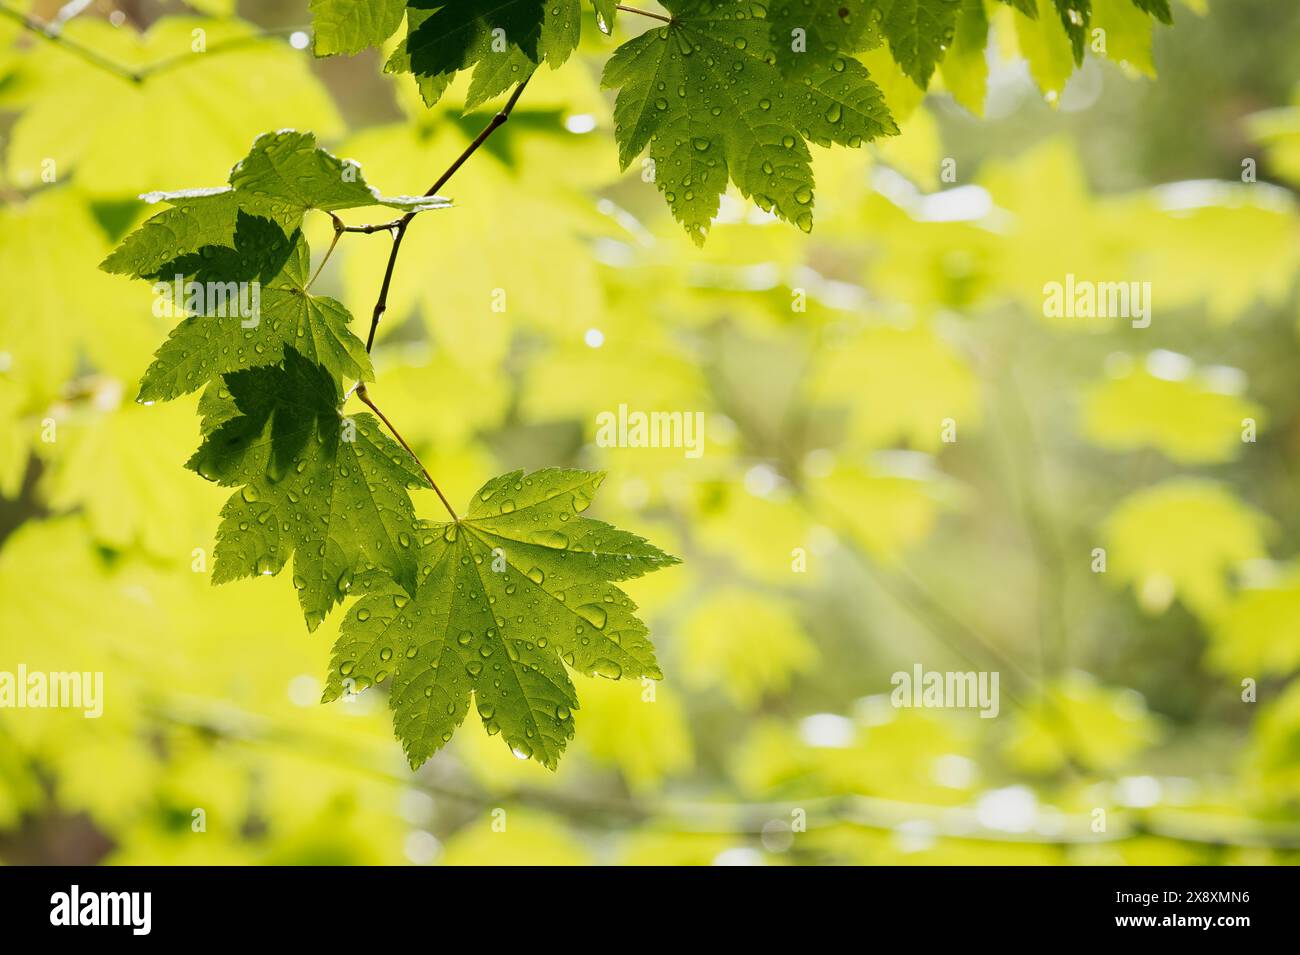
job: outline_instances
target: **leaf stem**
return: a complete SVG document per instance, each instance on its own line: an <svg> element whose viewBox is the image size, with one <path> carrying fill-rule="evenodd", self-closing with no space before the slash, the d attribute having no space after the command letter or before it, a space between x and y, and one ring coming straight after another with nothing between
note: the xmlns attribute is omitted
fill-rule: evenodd
<svg viewBox="0 0 1300 955"><path fill-rule="evenodd" d="M324 256L313 274L304 287L304 291L310 288L332 255L342 234L346 229L341 219L333 213L329 213L333 224L333 238Z"/></svg>
<svg viewBox="0 0 1300 955"><path fill-rule="evenodd" d="M453 520L459 522L459 517L423 463L415 452L393 425L387 417L371 399L363 382L357 385L355 393L360 400L375 413L402 446L416 462L428 483L435 491Z"/></svg>
<svg viewBox="0 0 1300 955"><path fill-rule="evenodd" d="M5 4L0 4L0 14L19 23L25 28L48 41L59 46L94 66L137 85L143 81L144 75L142 71L132 69L103 55L95 50L63 35L60 30L29 15L14 9Z"/></svg>
<svg viewBox="0 0 1300 955"><path fill-rule="evenodd" d="M662 21L670 24L674 21L670 17L635 7L619 4L615 7L619 11L638 15Z"/></svg>

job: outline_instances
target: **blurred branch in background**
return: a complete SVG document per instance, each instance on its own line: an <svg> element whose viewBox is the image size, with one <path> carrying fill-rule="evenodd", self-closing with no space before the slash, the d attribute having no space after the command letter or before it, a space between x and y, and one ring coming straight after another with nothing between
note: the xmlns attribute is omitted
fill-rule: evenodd
<svg viewBox="0 0 1300 955"><path fill-rule="evenodd" d="M75 55L97 68L127 81L138 84L149 78L192 61L196 51L164 57L139 66L129 66L105 56L96 50L65 35L60 28L76 13L47 24L30 15L14 9L0 0L0 15L21 24L25 29ZM261 28L254 34L225 39L203 48L203 55L211 55L235 51L257 44L273 37L291 37L296 34L305 39L310 34L307 26ZM73 8L73 3L63 9Z"/></svg>
<svg viewBox="0 0 1300 955"><path fill-rule="evenodd" d="M1031 831L1016 831L989 826L975 807L942 807L850 794L766 802L735 802L631 797L624 799L598 798L560 790L524 786L493 792L471 784L431 779L428 773L410 774L405 767L389 768L391 761L375 750L359 751L344 739L276 726L261 718L220 703L189 701L185 705L159 710L157 715L166 722L251 747L280 746L330 762L345 754L348 764L400 786L412 786L437 797L464 803L484 811L503 806L524 806L554 814L579 827L601 830L641 827L678 832L758 836L775 820L790 819L792 809L805 812L809 831L845 823L892 832L921 824L932 837L1063 846L1116 843L1146 835L1199 845L1249 848L1300 849L1300 823L1269 823L1247 819L1165 809L1131 810L1109 814L1105 832L1094 832L1094 817L1053 812Z"/></svg>

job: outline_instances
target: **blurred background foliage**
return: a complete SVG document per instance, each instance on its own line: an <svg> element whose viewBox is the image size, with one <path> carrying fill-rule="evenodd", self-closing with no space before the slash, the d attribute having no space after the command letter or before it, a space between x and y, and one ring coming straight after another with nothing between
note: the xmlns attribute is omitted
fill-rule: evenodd
<svg viewBox="0 0 1300 955"><path fill-rule="evenodd" d="M64 33L122 64L159 64L142 83L119 79L0 17L0 287L0 669L104 671L104 717L59 710L0 710L0 861L12 863L1288 863L1300 857L1300 422L1297 266L1300 255L1300 6L1267 0L1208 0L1175 6L1175 28L1134 27L1118 0L1094 0L1110 49L1063 73L1059 21L987 3L994 38L987 52L957 45L927 97L868 55L904 131L875 149L818 151L818 225L810 237L731 199L704 251L694 249L636 167L620 176L598 70L613 42L588 29L579 60L534 79L513 119L446 189L457 207L417 219L406 240L376 351L376 396L455 500L507 468L578 464L610 472L594 512L683 555L685 564L628 585L650 622L667 678L661 685L581 680L577 740L555 774L519 760L470 720L448 748L413 775L392 738L382 687L328 707L317 704L336 618L310 638L283 580L211 586L203 570L224 493L180 469L198 439L190 402L140 407L134 387L169 324L152 315L149 289L96 271L113 242L148 214L139 192L219 183L261 131L306 128L390 191L421 192L490 115L462 116L452 95L428 112L408 78L384 76L379 54L318 61L288 39L310 22L304 0L93 0ZM913 667L1000 671L1000 714L892 708L890 675ZM1043 318L1043 284L1065 277L1152 283L1153 324ZM618 409L705 412L706 453L596 447L596 414ZM364 320L374 302L389 239L349 235L318 284ZM52 21L58 2L7 4ZM326 248L329 219L308 222L313 248ZM194 28L206 30L207 53L189 52Z"/></svg>

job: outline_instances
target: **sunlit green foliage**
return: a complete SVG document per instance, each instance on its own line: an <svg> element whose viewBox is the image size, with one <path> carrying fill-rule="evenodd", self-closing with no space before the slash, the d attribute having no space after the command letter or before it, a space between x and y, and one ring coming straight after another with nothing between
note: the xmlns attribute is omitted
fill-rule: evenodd
<svg viewBox="0 0 1300 955"><path fill-rule="evenodd" d="M610 583L678 562L640 538L583 516L603 475L576 469L507 474L484 485L464 521L454 515L446 530L418 523L408 489L437 487L394 429L394 442L379 426L393 427L361 388L374 377L368 348L347 328L351 317L341 303L312 295L311 256L300 229L308 210L328 212L335 231L330 253L346 230L336 211L384 204L406 211L399 230L418 212L448 207L439 196L387 199L365 184L357 167L319 148L310 134L282 131L264 135L232 170L228 187L166 194L177 205L150 218L100 264L104 270L145 278L176 277L154 285L154 294L187 316L173 331L142 379L138 401L149 404L205 388L199 407L205 438L188 466L209 481L239 489L222 508L214 555L213 582L279 574L293 555L292 579L309 630L315 630L363 577L362 591L384 590L378 600L363 600L341 635L324 698L393 679L395 726L414 769L450 740L474 697L487 732L501 735L514 753L554 769L573 732L572 712L580 704L563 666L613 679L662 676L633 602ZM376 414L343 415L348 381ZM386 281L372 322L378 322L389 288Z"/></svg>

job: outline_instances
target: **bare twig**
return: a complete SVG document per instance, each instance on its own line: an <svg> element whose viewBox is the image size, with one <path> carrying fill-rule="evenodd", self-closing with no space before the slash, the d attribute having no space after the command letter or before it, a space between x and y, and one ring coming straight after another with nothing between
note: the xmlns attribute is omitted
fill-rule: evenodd
<svg viewBox="0 0 1300 955"><path fill-rule="evenodd" d="M340 229L336 222L336 238L343 231L370 233L385 230L393 231L393 241L378 297L373 312L366 344L367 353L372 350L378 325L385 310L397 259L406 230L417 212L411 211L391 223ZM530 79L531 75L517 86L503 107L480 133L426 192L426 196L435 195L496 130L508 120ZM416 461L430 485L435 491L454 521L459 521L457 514L422 462L389 420L371 399L362 382L356 390L357 397L375 413Z"/></svg>
<svg viewBox="0 0 1300 955"><path fill-rule="evenodd" d="M342 232L369 234L385 231L391 232L400 226L401 220L397 219L389 222L355 226L343 226Z"/></svg>
<svg viewBox="0 0 1300 955"><path fill-rule="evenodd" d="M531 78L531 74L519 84L503 107L475 139L456 159L427 191L426 196L435 195L496 130L506 122ZM377 301L373 313L366 346L368 352L372 349L378 324L387 306L387 299L397 258L406 229L416 213L412 211L382 228L390 228L393 232L393 243ZM378 231L377 228L363 227L355 231Z"/></svg>

